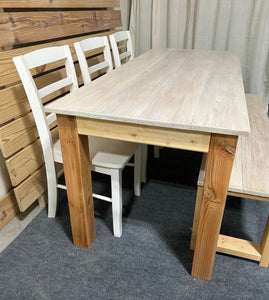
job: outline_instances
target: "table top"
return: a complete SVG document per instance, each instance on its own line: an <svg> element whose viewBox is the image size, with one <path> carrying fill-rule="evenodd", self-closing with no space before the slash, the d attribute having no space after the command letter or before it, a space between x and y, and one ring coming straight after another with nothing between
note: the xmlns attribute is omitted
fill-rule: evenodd
<svg viewBox="0 0 269 300"><path fill-rule="evenodd" d="M165 49L155 49L147 52L117 69L110 72L94 81L55 101L45 106L45 111L60 114L131 123L196 131L237 135L248 135L250 128L241 71L239 58L236 53L225 51Z"/></svg>

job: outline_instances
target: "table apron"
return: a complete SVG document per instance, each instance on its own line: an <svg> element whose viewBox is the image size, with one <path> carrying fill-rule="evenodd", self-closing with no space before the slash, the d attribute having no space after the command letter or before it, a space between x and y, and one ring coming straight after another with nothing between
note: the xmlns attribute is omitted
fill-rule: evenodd
<svg viewBox="0 0 269 300"><path fill-rule="evenodd" d="M79 117L77 117L77 126L78 134L84 135L88 135L121 140L145 144L162 146L206 153L209 151L210 133L199 132L188 130L173 129L169 128L150 126L146 125L112 121Z"/></svg>

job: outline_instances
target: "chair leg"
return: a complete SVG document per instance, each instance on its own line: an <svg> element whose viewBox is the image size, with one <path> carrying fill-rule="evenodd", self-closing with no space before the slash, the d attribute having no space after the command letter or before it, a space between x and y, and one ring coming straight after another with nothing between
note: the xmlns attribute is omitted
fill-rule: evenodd
<svg viewBox="0 0 269 300"><path fill-rule="evenodd" d="M268 267L269 259L269 215L268 217L263 234L260 245L261 247L261 259L259 263L260 266L264 267Z"/></svg>
<svg viewBox="0 0 269 300"><path fill-rule="evenodd" d="M50 170L46 172L47 176L47 180L48 196L48 217L51 218L55 218L56 214L57 204L57 178L55 170L55 168L53 173L52 170Z"/></svg>
<svg viewBox="0 0 269 300"><path fill-rule="evenodd" d="M191 240L190 247L191 250L194 250L195 248L197 234L198 226L200 215L201 206L203 194L203 188L202 186L198 186L197 189L196 201L194 214L193 223Z"/></svg>
<svg viewBox="0 0 269 300"><path fill-rule="evenodd" d="M134 156L134 192L136 196L140 196L141 194L141 157L142 153L141 150L142 146L140 144L137 148L137 149Z"/></svg>
<svg viewBox="0 0 269 300"><path fill-rule="evenodd" d="M113 226L113 232L115 237L121 237L122 233L122 170L114 169L116 170L112 170L111 177L111 182L112 202L112 206Z"/></svg>
<svg viewBox="0 0 269 300"><path fill-rule="evenodd" d="M142 145L142 153L141 158L142 156L141 169L141 182L145 183L147 178L147 164L148 150L148 146L146 145Z"/></svg>
<svg viewBox="0 0 269 300"><path fill-rule="evenodd" d="M154 158L159 158L160 156L160 147L158 146L154 146Z"/></svg>

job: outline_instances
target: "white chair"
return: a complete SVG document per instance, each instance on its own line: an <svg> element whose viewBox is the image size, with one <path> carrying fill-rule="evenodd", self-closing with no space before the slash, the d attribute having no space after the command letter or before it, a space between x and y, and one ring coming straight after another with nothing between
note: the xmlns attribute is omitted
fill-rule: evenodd
<svg viewBox="0 0 269 300"><path fill-rule="evenodd" d="M43 108L42 98L58 90L68 86L71 92L78 88L77 80L73 62L69 47L69 46L52 47L41 49L19 56L12 58L15 64L25 90L34 116L40 139L44 156L47 179L48 191L48 217L55 217L56 213L57 199L57 187L61 188L65 188L65 186L57 184L57 176L55 166L55 162L62 163L62 157L60 143L59 139L53 143L49 128L49 125L56 121L56 115L52 114L46 115ZM109 175L111 176L111 198L94 194L94 197L107 201L112 202L113 226L114 236L120 237L122 233L122 189L121 185L122 179L122 170L127 164L130 158L135 154L134 162L134 176L135 194L140 196L141 148L136 144L99 138L89 137L90 148L91 170L97 172ZM57 61L65 59L65 65L67 77L39 89L38 89L30 72L31 69Z"/></svg>
<svg viewBox="0 0 269 300"><path fill-rule="evenodd" d="M88 38L78 42L74 43L74 45L78 59L83 78L84 84L86 84L92 80L90 75L102 69L106 69L106 72L113 70L112 59L111 60L110 48L108 42L108 40L106 36L102 36L104 37L96 37ZM102 47L102 51L104 56L104 61L97 64L89 67L86 59L85 52L97 49Z"/></svg>
<svg viewBox="0 0 269 300"><path fill-rule="evenodd" d="M114 59L115 67L116 68L120 67L122 63L121 63L124 58L126 62L133 59L134 57L134 51L131 36L129 31L120 31L113 34L109 35L111 45ZM122 48L124 52L120 53L119 48ZM118 45L119 43L123 43L123 45Z"/></svg>

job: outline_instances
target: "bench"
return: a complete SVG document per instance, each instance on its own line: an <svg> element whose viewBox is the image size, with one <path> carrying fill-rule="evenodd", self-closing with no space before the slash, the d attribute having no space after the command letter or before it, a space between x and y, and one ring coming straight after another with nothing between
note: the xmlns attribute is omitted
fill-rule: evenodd
<svg viewBox="0 0 269 300"><path fill-rule="evenodd" d="M269 120L267 116L266 108L260 96L248 94L246 96L251 132L249 136L239 138L228 190L228 195L244 198L269 202ZM258 261L260 266L267 267L269 260L269 217L268 217L260 243L249 241L220 234L219 237L216 251L227 254L241 257ZM204 155L202 162L197 185L198 186L194 216L191 243L190 248L194 251L202 199L207 157Z"/></svg>

